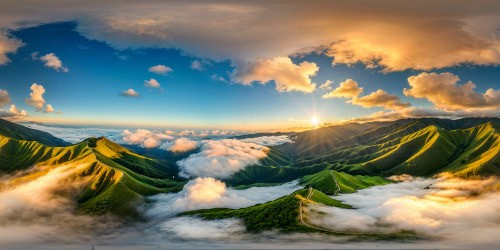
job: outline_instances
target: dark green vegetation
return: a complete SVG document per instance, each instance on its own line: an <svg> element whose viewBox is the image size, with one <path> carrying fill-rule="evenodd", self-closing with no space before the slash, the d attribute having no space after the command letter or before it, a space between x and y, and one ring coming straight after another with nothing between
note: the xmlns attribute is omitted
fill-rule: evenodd
<svg viewBox="0 0 500 250"><path fill-rule="evenodd" d="M18 129L14 132L4 133L5 129L0 132L0 172L9 173L30 168L30 170L9 181L8 185L18 185L46 174L53 169L70 166L72 173L70 177L71 182L81 182L83 186L75 198L78 202L80 211L92 214L102 214L111 211L122 214L134 215L135 203L142 201L143 197L165 192L172 192L181 190L185 182L172 179L178 172L176 165L139 155L123 147L104 138L90 138L80 143L63 147L49 146L34 140L24 140L15 138L36 138L23 134L24 130L32 133L31 130ZM11 127L20 126L10 124L5 121L1 121ZM12 139L10 135L17 135Z"/></svg>
<svg viewBox="0 0 500 250"><path fill-rule="evenodd" d="M24 126L1 119L0 120L0 136L8 137L12 139L28 141L34 141L50 146L67 146L71 144L64 141L46 132L28 128Z"/></svg>
<svg viewBox="0 0 500 250"><path fill-rule="evenodd" d="M299 231L302 232L314 231L314 230L302 224L299 219L299 208L301 200L305 200L308 192L308 189L302 189L282 198L262 204L258 204L250 207L238 209L227 209L223 208L209 209L186 212L180 215L196 215L208 220L232 218L237 218L241 219L249 232L259 232L276 229L285 232ZM348 208L348 206L331 198L317 190L313 191L316 195L311 196L309 202L323 203L324 205Z"/></svg>
<svg viewBox="0 0 500 250"><path fill-rule="evenodd" d="M321 191L326 194L331 195L342 193L351 193L356 192L356 190L362 189L377 185L382 185L390 183L390 182L383 178L378 176L366 176L358 175L354 176L349 174L332 170L325 170L314 174L305 176L300 179L300 184L313 187L314 188Z"/></svg>
<svg viewBox="0 0 500 250"><path fill-rule="evenodd" d="M430 118L399 120L394 122L376 122L361 124L347 124L321 128L291 135L294 142L272 147L268 157L258 165L249 167L235 174L228 182L234 185L247 185L256 181L273 183L288 181L325 170L335 170L353 175L384 176L407 174L419 176L432 176L439 173L449 172L461 177L471 177L481 175L500 175L500 118L468 118L453 120Z"/></svg>

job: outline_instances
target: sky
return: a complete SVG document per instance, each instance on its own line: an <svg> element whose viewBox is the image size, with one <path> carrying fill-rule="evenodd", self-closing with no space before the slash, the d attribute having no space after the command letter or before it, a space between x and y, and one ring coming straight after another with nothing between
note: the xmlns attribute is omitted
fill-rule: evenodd
<svg viewBox="0 0 500 250"><path fill-rule="evenodd" d="M0 6L0 117L15 121L33 121L54 124L171 128L264 130L308 127L350 121L362 122L417 117L441 117L500 116L500 4L496 1L395 1L274 1L141 1L140 5L132 1L75 1L49 0L42 3L35 1L1 1Z"/></svg>

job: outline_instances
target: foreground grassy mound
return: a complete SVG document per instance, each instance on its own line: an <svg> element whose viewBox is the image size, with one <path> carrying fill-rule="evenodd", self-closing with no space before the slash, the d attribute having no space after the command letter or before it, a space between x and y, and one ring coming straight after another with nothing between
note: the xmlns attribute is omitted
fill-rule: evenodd
<svg viewBox="0 0 500 250"><path fill-rule="evenodd" d="M109 211L128 215L135 215L135 204L142 201L145 196L166 192L172 192L181 190L184 182L176 179L177 171L176 166L136 154L123 147L104 138L90 138L80 143L64 147L52 147L33 141L18 140L0 135L0 170L5 173L9 173L21 170L19 174L4 185L13 186L27 182L48 174L51 170L69 166L72 171L70 178L72 183L81 183L81 187L74 196L79 205L78 209L85 213L101 215Z"/></svg>
<svg viewBox="0 0 500 250"><path fill-rule="evenodd" d="M301 224L299 217L299 208L301 200L309 200L310 202L319 203L330 206L337 206L345 208L350 206L343 204L339 201L333 199L317 190L315 190L314 195L307 199L308 189L302 189L282 198L262 204L258 204L250 207L238 209L228 209L224 208L208 209L186 212L180 215L196 215L202 218L210 220L233 218L241 219L249 232L261 232L275 229L284 232L306 232L315 230Z"/></svg>
<svg viewBox="0 0 500 250"><path fill-rule="evenodd" d="M373 186L387 184L391 182L379 176L367 176L357 175L353 176L346 173L334 171L335 170L325 170L314 174L305 176L300 179L300 184L310 186L327 194L332 195L340 193L351 193L356 192L356 190L367 188Z"/></svg>

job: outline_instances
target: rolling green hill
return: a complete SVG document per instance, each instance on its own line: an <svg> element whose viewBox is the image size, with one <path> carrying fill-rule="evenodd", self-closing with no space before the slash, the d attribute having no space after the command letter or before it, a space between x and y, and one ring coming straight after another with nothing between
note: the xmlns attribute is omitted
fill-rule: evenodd
<svg viewBox="0 0 500 250"><path fill-rule="evenodd" d="M300 185L310 186L326 194L331 195L342 193L351 193L356 192L356 190L367 188L373 186L387 184L391 182L379 176L366 176L358 175L354 176L349 174L332 170L325 170L314 174L305 176L300 179Z"/></svg>
<svg viewBox="0 0 500 250"><path fill-rule="evenodd" d="M122 214L135 215L135 204L142 201L145 196L166 192L173 192L181 190L185 182L177 177L178 168L174 165L139 155L123 147L104 138L90 138L80 143L63 147L54 147L45 145L36 141L19 140L0 135L0 171L4 173L20 172L3 184L11 187L31 181L47 174L52 170L60 168L69 168L72 172L70 178L72 182L79 182L82 186L75 198L79 205L79 210L86 213L95 214L102 214L110 211ZM22 133L17 132L22 138Z"/></svg>
<svg viewBox="0 0 500 250"><path fill-rule="evenodd" d="M0 135L14 139L21 140L30 141L34 141L50 146L66 146L71 144L64 141L46 132L28 128L24 126L11 122L7 121L3 119L0 119Z"/></svg>
<svg viewBox="0 0 500 250"><path fill-rule="evenodd" d="M199 216L204 219L210 220L232 218L237 218L241 219L249 232L261 232L276 229L284 232L299 231L307 232L308 231L316 231L301 223L299 215L301 200L307 200L307 202L318 203L329 206L335 206L343 208L349 208L351 207L329 197L318 190L314 190L315 195L307 198L308 190L302 189L291 194L263 204L258 204L250 207L238 209L232 209L220 208L199 210L182 213L180 216L193 215Z"/></svg>
<svg viewBox="0 0 500 250"><path fill-rule="evenodd" d="M377 175L386 176L402 174L407 174L419 176L430 176L443 172L449 172L462 177L468 177L480 175L500 175L500 118L468 118L453 120L430 118L422 119L408 119L392 122L342 125L297 133L292 136L294 142L272 147L268 159L264 159L259 165L249 167L235 174L228 182L234 185L248 185L255 181L272 183L288 181L325 170L334 170L355 175ZM281 161L273 161L277 154L281 156Z"/></svg>

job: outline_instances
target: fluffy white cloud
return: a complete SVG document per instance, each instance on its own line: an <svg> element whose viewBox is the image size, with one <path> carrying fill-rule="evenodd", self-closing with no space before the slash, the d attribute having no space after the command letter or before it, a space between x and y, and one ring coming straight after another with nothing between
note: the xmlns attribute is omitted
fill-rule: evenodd
<svg viewBox="0 0 500 250"><path fill-rule="evenodd" d="M151 148L158 147L165 141L174 139L173 137L167 134L159 132L152 131L144 129L138 129L134 132L127 130L123 130L123 136L121 140L123 144L139 145L146 148Z"/></svg>
<svg viewBox="0 0 500 250"><path fill-rule="evenodd" d="M2 28L0 28L0 65L4 65L10 62L10 60L7 56L8 54L15 53L23 44L20 40L11 37L4 32L2 32Z"/></svg>
<svg viewBox="0 0 500 250"><path fill-rule="evenodd" d="M122 92L121 91L121 96L128 97L138 97L141 95L138 92L131 88L130 88L126 90Z"/></svg>
<svg viewBox="0 0 500 250"><path fill-rule="evenodd" d="M339 87L328 93L323 95L322 98L347 98L349 99L354 98L360 95L363 91L363 87L359 87L358 83L355 81L351 79L347 79L346 81L340 83Z"/></svg>
<svg viewBox="0 0 500 250"><path fill-rule="evenodd" d="M38 110L36 111L41 111L43 108L46 101L43 97L44 92L45 94L45 89L43 86L36 83L33 83L30 88L31 90L30 94L30 98L25 99L25 102L29 105L33 106Z"/></svg>
<svg viewBox="0 0 500 250"><path fill-rule="evenodd" d="M173 217L173 215L181 212L200 209L217 208L231 208L235 209L249 206L274 200L289 194L304 187L298 185L298 181L289 182L278 186L264 187L254 187L243 190L236 190L228 187L221 181L211 178L197 178L188 182L180 193L161 194L150 197L155 203L145 212L149 217L157 219L168 218L161 225L162 230L167 231L174 234L178 237L190 239L201 239L208 238L213 239L230 238L234 238L234 234L245 232L245 227L237 219L211 221L201 220L191 217Z"/></svg>
<svg viewBox="0 0 500 250"><path fill-rule="evenodd" d="M187 240L199 240L204 239L213 240L236 239L236 235L242 235L246 232L246 228L240 220L236 219L210 220L205 220L195 217L177 217L169 219L162 224L161 230L167 232L172 235L172 234L179 238Z"/></svg>
<svg viewBox="0 0 500 250"><path fill-rule="evenodd" d="M156 80L152 78L150 80L146 80L145 82L145 86L147 87L154 88L160 88L160 83Z"/></svg>
<svg viewBox="0 0 500 250"><path fill-rule="evenodd" d="M47 104L44 110L42 111L45 113L51 113L62 114L62 112L60 111L55 111L52 105L51 104Z"/></svg>
<svg viewBox="0 0 500 250"><path fill-rule="evenodd" d="M193 154L186 158L177 162L181 169L180 175L187 177L205 177L226 178L250 165L258 164L260 159L265 158L267 155L268 148L264 146L256 144L233 139L223 139L221 140L211 140L203 141L200 152Z"/></svg>
<svg viewBox="0 0 500 250"><path fill-rule="evenodd" d="M380 89L365 96L359 97L359 96L363 91L363 87L359 87L358 83L352 79L348 79L343 82L335 89L329 93L323 95L322 98L343 98L350 99L346 102L366 108L377 107L381 107L385 109L389 109L394 110L407 108L411 106L410 103L402 102L398 96L390 94L385 91Z"/></svg>
<svg viewBox="0 0 500 250"><path fill-rule="evenodd" d="M66 72L68 72L69 71L67 67L63 66L63 64L61 60L53 53L49 53L45 55L40 57L39 60L43 62L44 62L45 66L53 69L57 71Z"/></svg>
<svg viewBox="0 0 500 250"><path fill-rule="evenodd" d="M0 191L0 217L2 221L15 219L17 220L30 219L36 215L51 213L62 210L70 206L71 202L66 198L56 193L64 189L70 189L80 184L75 182L72 183L68 182L68 177L78 171L83 166L66 165L57 167L48 171L44 174L32 180L18 183L19 184L6 182L10 186Z"/></svg>
<svg viewBox="0 0 500 250"><path fill-rule="evenodd" d="M195 149L199 146L199 142L197 141L192 140L188 138L178 138L176 140L164 143L160 148L163 149L168 150L172 152L185 152L190 151Z"/></svg>
<svg viewBox="0 0 500 250"><path fill-rule="evenodd" d="M0 108L1 108L10 103L11 102L10 97L8 91L0 89Z"/></svg>
<svg viewBox="0 0 500 250"><path fill-rule="evenodd" d="M485 0L480 4L459 0L450 8L449 3L426 0L417 2L393 1L389 3L378 1L365 2L361 9L358 2L328 1L300 2L290 3L286 1L260 2L230 2L208 1L201 4L197 1L168 2L162 1L140 5L131 0L121 1L118 9L113 2L98 2L90 1L78 3L55 0L50 0L22 5L11 2L2 2L0 7L0 30L9 30L48 22L74 20L78 23L77 30L87 37L106 42L117 48L165 47L181 49L192 55L219 60L254 60L258 58L273 58L277 56L289 56L301 52L315 51L321 46L327 47L327 54L333 57L333 62L350 64L361 62L371 67L380 66L387 71L401 70L409 68L420 69L440 68L465 63L484 65L495 65L500 62L498 34L500 5L494 0ZM14 51L20 45L16 45L9 51Z"/></svg>
<svg viewBox="0 0 500 250"><path fill-rule="evenodd" d="M250 85L254 82L265 84L271 81L275 81L276 89L281 92L298 91L308 93L313 92L317 85L311 81L311 77L315 76L319 68L315 63L306 61L299 64L294 64L292 60L288 57L276 57L272 59L263 59L252 61L240 62L236 64L237 68L232 75L232 80L245 85Z"/></svg>
<svg viewBox="0 0 500 250"><path fill-rule="evenodd" d="M155 201L154 205L146 213L152 217L168 217L181 212L193 210L213 208L233 208L233 209L251 206L260 203L264 203L289 194L297 190L302 188L297 181L289 182L278 186L264 187L255 187L243 190L237 190L227 187L225 183L219 180L208 177L203 178L198 178L191 180L186 184L181 192L177 193L161 194L150 197Z"/></svg>
<svg viewBox="0 0 500 250"><path fill-rule="evenodd" d="M54 111L54 110L51 104L47 104L45 109L44 112L47 113L53 113Z"/></svg>
<svg viewBox="0 0 500 250"><path fill-rule="evenodd" d="M462 85L458 85L459 77L449 72L441 73L423 73L409 77L408 81L411 88L407 89L405 88L403 92L407 96L418 98L423 98L428 100L434 104L436 108L450 111L467 110L494 110L498 111L500 106L500 90L489 89L483 94L475 92L476 85L470 81Z"/></svg>
<svg viewBox="0 0 500 250"><path fill-rule="evenodd" d="M155 65L157 66L152 66L148 68L149 72L150 72L158 74L164 75L168 73L173 71L170 67L163 65Z"/></svg>
<svg viewBox="0 0 500 250"><path fill-rule="evenodd" d="M349 101L351 103L366 108L377 107L381 107L385 109L395 110L407 108L411 106L409 103L402 102L398 96L390 94L383 90L379 89L377 91L365 96L360 97L356 97Z"/></svg>
<svg viewBox="0 0 500 250"><path fill-rule="evenodd" d="M317 211L307 210L308 220L312 223L336 230L354 230L364 232L397 232L401 230L408 230L432 237L442 237L457 240L484 242L494 242L493 238L500 227L500 216L497 212L500 207L500 196L498 192L498 179L493 177L480 180L465 180L446 177L437 179L410 179L403 182L361 190L356 193L337 196L336 198L355 207L357 209L341 209L333 207L321 207L313 205L309 208Z"/></svg>
<svg viewBox="0 0 500 250"><path fill-rule="evenodd" d="M20 110L15 106L17 105L12 104L8 110L0 109L0 117L1 117L14 120L19 119L21 119L28 116L27 112L24 110Z"/></svg>

